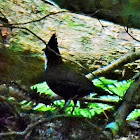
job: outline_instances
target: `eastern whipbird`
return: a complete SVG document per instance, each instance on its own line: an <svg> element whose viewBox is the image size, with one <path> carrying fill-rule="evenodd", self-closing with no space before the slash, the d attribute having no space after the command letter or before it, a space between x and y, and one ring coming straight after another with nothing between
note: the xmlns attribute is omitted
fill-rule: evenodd
<svg viewBox="0 0 140 140"><path fill-rule="evenodd" d="M55 34L54 33L46 46L46 47L44 50L45 55L47 64L45 72L45 80L52 91L65 99L65 103L66 102L70 99L71 99L76 103L78 99L90 94L91 93L96 93L100 95L104 92L101 88L96 87L90 80L83 75L77 72L69 65L63 62L61 55L59 51L58 46L57 39Z"/></svg>

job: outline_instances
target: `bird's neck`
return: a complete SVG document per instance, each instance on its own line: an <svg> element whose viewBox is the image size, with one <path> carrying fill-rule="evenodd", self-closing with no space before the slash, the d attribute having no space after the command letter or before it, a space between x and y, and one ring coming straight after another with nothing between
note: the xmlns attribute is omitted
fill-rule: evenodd
<svg viewBox="0 0 140 140"><path fill-rule="evenodd" d="M59 66L63 64L62 58L60 57L56 57L58 58L54 57L52 58L47 58L47 61L44 63L48 64L46 65L46 69L48 67L55 67Z"/></svg>

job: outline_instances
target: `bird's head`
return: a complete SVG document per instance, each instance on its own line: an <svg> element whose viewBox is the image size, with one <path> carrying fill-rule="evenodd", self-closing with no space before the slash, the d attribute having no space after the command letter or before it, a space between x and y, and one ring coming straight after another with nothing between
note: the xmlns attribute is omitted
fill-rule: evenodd
<svg viewBox="0 0 140 140"><path fill-rule="evenodd" d="M60 52L59 52L57 39L55 34L53 34L48 43L46 46L47 47L43 49L44 52L47 58L50 57L58 57L56 56L60 57Z"/></svg>
<svg viewBox="0 0 140 140"><path fill-rule="evenodd" d="M60 63L62 60L58 47L58 44L57 39L55 34L53 34L50 39L48 43L49 44L47 44L45 49L43 49L47 62L48 64L48 62L53 63L55 60L56 64L59 60Z"/></svg>

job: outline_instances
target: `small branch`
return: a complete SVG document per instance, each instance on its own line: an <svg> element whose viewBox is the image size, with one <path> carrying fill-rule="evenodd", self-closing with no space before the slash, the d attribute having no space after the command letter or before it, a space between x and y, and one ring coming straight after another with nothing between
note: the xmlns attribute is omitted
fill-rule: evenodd
<svg viewBox="0 0 140 140"><path fill-rule="evenodd" d="M111 105L115 105L119 103L119 101L113 101L107 100L96 98L88 98L84 97L84 98L78 100L90 103L101 103Z"/></svg>
<svg viewBox="0 0 140 140"><path fill-rule="evenodd" d="M140 59L140 51L136 51L138 52L130 52L126 54L110 64L104 67L93 72L86 75L86 77L92 80L93 78L94 80L94 75L98 76L105 75L105 74L110 72L124 65L124 64L132 62L138 59Z"/></svg>
<svg viewBox="0 0 140 140"><path fill-rule="evenodd" d="M48 15L46 15L43 17L39 19L34 20L22 23L8 24L12 26L15 25L23 25L31 23L38 22L46 18L46 17L50 17L49 16L58 14L68 12L65 10L61 10L63 11L59 11L54 13L53 12Z"/></svg>
<svg viewBox="0 0 140 140"><path fill-rule="evenodd" d="M131 35L128 31L128 27L126 28L124 27L125 30L130 37L136 41L140 42L140 40L137 39Z"/></svg>

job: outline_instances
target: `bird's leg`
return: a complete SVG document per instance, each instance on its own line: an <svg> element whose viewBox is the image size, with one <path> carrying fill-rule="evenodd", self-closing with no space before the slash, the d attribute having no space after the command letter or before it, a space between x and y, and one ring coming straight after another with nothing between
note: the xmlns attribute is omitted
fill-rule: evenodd
<svg viewBox="0 0 140 140"><path fill-rule="evenodd" d="M70 103L68 99L65 99L65 102L63 108L62 108L58 110L62 113L63 112L64 113L65 106L66 107L68 107L69 103Z"/></svg>
<svg viewBox="0 0 140 140"><path fill-rule="evenodd" d="M74 106L71 112L72 115L75 108L77 102L78 96L79 95L75 95L72 99L74 103Z"/></svg>
<svg viewBox="0 0 140 140"><path fill-rule="evenodd" d="M69 107L67 106L69 105L71 100L73 100L74 104L74 106L71 112L71 114L72 114L75 108L77 102L78 96L79 95L75 95L74 97L69 99L65 99L64 109L65 107Z"/></svg>
<svg viewBox="0 0 140 140"><path fill-rule="evenodd" d="M74 106L71 112L72 115L75 108L77 101L77 99L74 99L73 102L74 102Z"/></svg>
<svg viewBox="0 0 140 140"><path fill-rule="evenodd" d="M65 100L64 108L69 106L69 105L71 101L71 99L69 100ZM77 100L74 100L73 98L74 104L74 106L71 112L71 115L73 113Z"/></svg>

